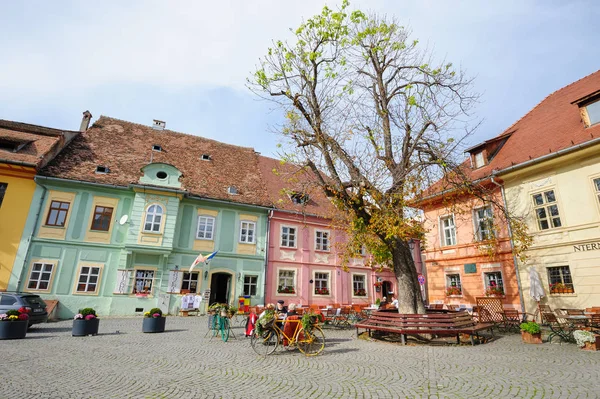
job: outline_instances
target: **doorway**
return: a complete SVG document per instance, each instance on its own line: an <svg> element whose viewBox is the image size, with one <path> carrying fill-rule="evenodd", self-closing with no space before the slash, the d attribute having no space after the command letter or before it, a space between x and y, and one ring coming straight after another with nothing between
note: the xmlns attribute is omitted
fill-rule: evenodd
<svg viewBox="0 0 600 399"><path fill-rule="evenodd" d="M386 297L387 301L390 302L393 294L393 287L391 282L389 281L383 281L382 286L382 297Z"/></svg>
<svg viewBox="0 0 600 399"><path fill-rule="evenodd" d="M228 273L213 273L211 277L211 283L210 287L211 291L209 305L216 302L229 304L231 281L232 275Z"/></svg>

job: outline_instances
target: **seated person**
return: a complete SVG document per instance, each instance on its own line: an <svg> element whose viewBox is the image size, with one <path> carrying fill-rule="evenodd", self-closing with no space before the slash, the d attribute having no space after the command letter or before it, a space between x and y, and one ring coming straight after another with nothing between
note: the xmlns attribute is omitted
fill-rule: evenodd
<svg viewBox="0 0 600 399"><path fill-rule="evenodd" d="M292 303L293 304L290 304L288 308L287 315L288 317L291 316L297 315L296 310L296 304Z"/></svg>
<svg viewBox="0 0 600 399"><path fill-rule="evenodd" d="M384 296L380 302L379 309L386 309L388 302L387 303L387 298Z"/></svg>
<svg viewBox="0 0 600 399"><path fill-rule="evenodd" d="M391 303L392 306L396 308L398 308L398 301L397 296L393 296L392 299L393 299Z"/></svg>
<svg viewBox="0 0 600 399"><path fill-rule="evenodd" d="M284 306L284 301L282 300L278 300L275 309L276 318L279 319L285 319L287 315L287 308L288 307ZM275 323L281 328L283 327L283 324L280 322Z"/></svg>

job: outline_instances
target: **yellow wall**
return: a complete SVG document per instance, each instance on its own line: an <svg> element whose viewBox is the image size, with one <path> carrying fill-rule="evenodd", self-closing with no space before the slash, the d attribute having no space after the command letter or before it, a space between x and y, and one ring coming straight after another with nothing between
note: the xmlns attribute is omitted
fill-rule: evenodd
<svg viewBox="0 0 600 399"><path fill-rule="evenodd" d="M202 251L200 252L209 251L211 252L214 251L215 244L214 239L217 231L216 227L218 212L217 210L202 209L200 208L197 212L198 216L204 215L205 216L211 216L215 218L215 224L213 234L213 239L209 240L199 239L194 239L193 249L196 251ZM194 232L194 237L196 237L197 231L197 226L198 220L196 217L196 229Z"/></svg>
<svg viewBox="0 0 600 399"><path fill-rule="evenodd" d="M112 232L115 222L117 208L118 202L118 198L100 197L98 196L94 198L91 208L90 215L88 220L86 236L85 240L89 242L96 242L109 244L110 242ZM108 231L91 230L95 210L96 206L100 206L113 208L113 212L110 224Z"/></svg>
<svg viewBox="0 0 600 399"><path fill-rule="evenodd" d="M239 231L237 239L238 240L237 247L237 253L239 254L256 255L256 244L248 244L239 242ZM255 222L255 228L258 229L258 217L253 215L240 214L240 222L244 221L251 222ZM256 235L257 231L255 230L254 234L255 238L256 243Z"/></svg>
<svg viewBox="0 0 600 399"><path fill-rule="evenodd" d="M503 176L508 206L511 211L526 217L529 231L534 236L534 242L527 254L529 258L525 264L519 263L519 271L526 311L533 313L537 306L529 294L529 267L533 266L539 272L546 295L540 303L549 305L553 308L582 308L600 305L600 215L600 203L593 187L592 179L600 177L600 145L565 156ZM553 189L556 194L562 227L539 230L536 217L533 211L532 194ZM574 293L550 294L547 267L569 266L574 286Z"/></svg>
<svg viewBox="0 0 600 399"><path fill-rule="evenodd" d="M45 238L64 240L66 236L66 232L69 225L69 221L73 212L74 201L76 194L71 192L48 191L46 203L42 216L38 233L38 237ZM63 227L47 226L45 224L47 220L50 207L53 200L64 202L68 202L70 205L67 214L64 226Z"/></svg>
<svg viewBox="0 0 600 399"><path fill-rule="evenodd" d="M8 184L7 190L4 199L0 208L0 291L6 290L12 271L13 265L19 244L21 239L36 185L33 179L35 172L33 169L27 169L9 165L0 164L0 182Z"/></svg>

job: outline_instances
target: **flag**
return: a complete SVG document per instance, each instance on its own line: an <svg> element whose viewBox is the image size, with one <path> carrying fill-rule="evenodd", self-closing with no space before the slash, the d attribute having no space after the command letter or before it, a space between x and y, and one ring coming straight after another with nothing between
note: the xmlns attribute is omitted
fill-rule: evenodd
<svg viewBox="0 0 600 399"><path fill-rule="evenodd" d="M210 254L205 257L200 253L196 259L194 261L190 267L189 272L190 274L196 265L200 263L204 263L208 261L214 257L217 254L218 250Z"/></svg>

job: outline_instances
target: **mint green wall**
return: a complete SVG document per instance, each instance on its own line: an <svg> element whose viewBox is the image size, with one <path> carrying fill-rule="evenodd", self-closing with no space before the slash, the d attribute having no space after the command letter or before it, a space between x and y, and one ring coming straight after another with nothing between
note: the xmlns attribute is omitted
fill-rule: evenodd
<svg viewBox="0 0 600 399"><path fill-rule="evenodd" d="M45 188L40 186L36 188L25 230L18 252L13 275L9 283L12 289L24 289L28 278L29 266L34 258L52 259L58 261L50 293L39 294L45 299L59 299L58 318L70 318L82 307L94 307L101 316L112 315L134 315L136 308L148 310L159 305L159 301L166 300L170 313L175 313L180 305L181 295L167 294L169 270L187 270L198 254L193 248L197 228L198 208L218 211L215 227L215 247L220 253L207 265L198 265L196 270L200 273L199 285L202 290L207 289L210 282L204 279L204 272L217 269L224 270L231 274L236 281L236 291L231 293L231 301L235 303L243 288L242 275L249 272L259 276L257 296L252 299L253 304L264 303L264 268L266 257L266 241L267 209L207 200L184 198L153 193L137 192L129 188L109 188L74 182L43 182L47 190L77 193L70 210L71 214L65 240L39 238L36 231L30 241L31 234L45 219L44 210L47 197L42 201ZM88 243L84 241L94 196L112 197L119 200L112 222L113 228L110 244ZM114 294L119 269L132 269L137 266L151 266L158 269L155 284L155 296L147 298ZM160 203L165 207L166 215L162 244L157 246L139 244L138 239L146 206L152 203ZM73 293L78 274L78 266L83 261L104 264L98 295L78 295ZM257 216L257 252L252 255L236 254L239 235L240 214ZM128 222L121 226L117 222L124 214L129 216Z"/></svg>

